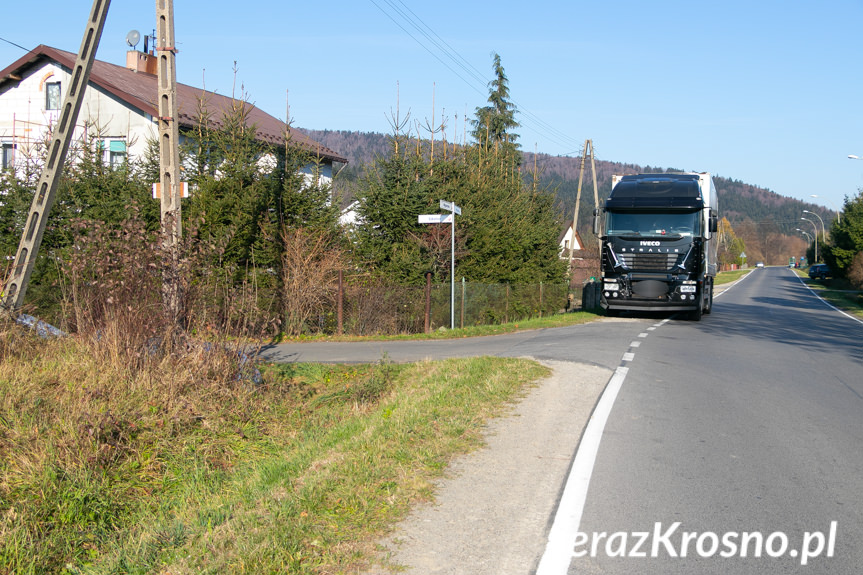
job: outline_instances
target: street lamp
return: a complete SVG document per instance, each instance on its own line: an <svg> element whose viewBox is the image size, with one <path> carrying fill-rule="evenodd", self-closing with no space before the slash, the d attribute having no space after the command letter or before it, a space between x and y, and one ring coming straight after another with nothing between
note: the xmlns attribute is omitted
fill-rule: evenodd
<svg viewBox="0 0 863 575"><path fill-rule="evenodd" d="M815 263L817 263L819 259L818 256L818 240L817 236L818 236L817 226L814 221L801 217L800 219L808 222L812 224L814 229L815 235Z"/></svg>
<svg viewBox="0 0 863 575"><path fill-rule="evenodd" d="M823 238L826 242L826 232L823 220L817 213L812 212L808 210L803 210L803 213L806 213L814 215L818 218L821 224L822 230L822 240Z"/></svg>
<svg viewBox="0 0 863 575"><path fill-rule="evenodd" d="M797 228L796 231L800 232L805 235L810 243L812 242L812 237L806 231L799 228Z"/></svg>
<svg viewBox="0 0 863 575"><path fill-rule="evenodd" d="M832 201L828 200L825 200L833 207L837 214L837 222L841 224L841 211L837 210L834 205ZM814 198L821 199L819 195L815 194L811 194L810 197Z"/></svg>

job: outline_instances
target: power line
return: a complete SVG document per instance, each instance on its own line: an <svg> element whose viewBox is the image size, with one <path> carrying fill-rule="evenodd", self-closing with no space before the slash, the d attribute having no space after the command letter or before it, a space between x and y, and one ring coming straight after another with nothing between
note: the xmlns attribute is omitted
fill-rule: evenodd
<svg viewBox="0 0 863 575"><path fill-rule="evenodd" d="M489 83L482 74L456 50L445 41L401 0L383 0L388 7L419 34L441 54L475 81L487 87ZM525 126L539 133L549 140L565 148L572 147L581 143L559 130L526 108L520 106L516 100L510 99L516 107L516 111L524 116L529 121L523 122ZM467 79L446 62L424 42L401 24L394 16L374 0L369 0L403 31L473 90L482 95L487 95L473 83ZM396 5L397 1L401 6Z"/></svg>
<svg viewBox="0 0 863 575"><path fill-rule="evenodd" d="M452 61L480 83L488 84L483 74L445 41L401 0L397 0L411 15L413 19L407 16L390 0L384 0L404 18L410 22L413 27L419 31L427 38ZM527 109L522 107L515 99L511 99L518 111L542 128L540 132L544 130L548 132L545 137L549 137L549 133L557 137L551 139L566 148L576 142L566 134L558 130ZM566 144L555 138L562 138Z"/></svg>
<svg viewBox="0 0 863 575"><path fill-rule="evenodd" d="M24 47L14 42L2 37L0 37L0 41L2 41L21 49L27 52L30 52L30 49Z"/></svg>
<svg viewBox="0 0 863 575"><path fill-rule="evenodd" d="M445 62L435 53L412 34L390 14L383 9L375 0L369 0L373 4L402 30L422 47L431 55L463 81L469 86L473 87L475 90L477 89L473 86L448 64ZM478 89L477 91L482 94Z"/></svg>
<svg viewBox="0 0 863 575"><path fill-rule="evenodd" d="M484 84L485 79L482 73L475 68L444 40L408 7L402 0L398 0L399 4L413 17L409 17L390 0L383 0L392 7L419 32L431 42L452 61L469 75Z"/></svg>

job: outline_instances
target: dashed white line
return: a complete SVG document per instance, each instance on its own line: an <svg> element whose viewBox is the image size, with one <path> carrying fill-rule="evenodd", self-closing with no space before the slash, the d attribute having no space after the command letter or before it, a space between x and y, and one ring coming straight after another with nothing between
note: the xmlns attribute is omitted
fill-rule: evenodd
<svg viewBox="0 0 863 575"><path fill-rule="evenodd" d="M618 366L602 394L586 427L580 442L559 503L552 526L549 533L546 547L535 575L566 575L570 566L583 512L592 473L604 429L614 403L629 370L629 367ZM627 350L622 357L622 362L634 361L635 353ZM640 347L641 341L631 341L630 350ZM670 321L664 320L647 330L652 331ZM642 339L648 336L649 332L642 332L637 337Z"/></svg>

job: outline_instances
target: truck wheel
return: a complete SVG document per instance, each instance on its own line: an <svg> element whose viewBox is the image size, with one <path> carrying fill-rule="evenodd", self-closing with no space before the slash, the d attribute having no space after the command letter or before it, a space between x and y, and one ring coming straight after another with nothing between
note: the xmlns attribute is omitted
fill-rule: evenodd
<svg viewBox="0 0 863 575"><path fill-rule="evenodd" d="M707 303L704 309L703 314L709 314L712 312L713 296L713 284L711 283L709 290Z"/></svg>
<svg viewBox="0 0 863 575"><path fill-rule="evenodd" d="M700 321L704 312L705 303L703 298L703 294L699 294L698 303L697 308L689 313L689 319L693 321Z"/></svg>

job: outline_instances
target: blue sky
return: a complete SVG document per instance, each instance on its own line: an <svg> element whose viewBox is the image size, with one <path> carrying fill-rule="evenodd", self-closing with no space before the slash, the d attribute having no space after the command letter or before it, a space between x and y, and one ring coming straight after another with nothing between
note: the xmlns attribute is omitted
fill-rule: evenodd
<svg viewBox="0 0 863 575"><path fill-rule="evenodd" d="M522 126L518 131L523 150L575 156L589 137L600 159L713 173L771 189L780 194L837 208L863 185L863 161L848 160L847 154L863 154L863 3L859 0L729 0L718 2L620 0L601 2L535 0L527 2L373 0L227 3L197 0L175 0L179 81L228 95L245 93L258 107L284 119L287 99L295 127L390 132L389 117L398 108L423 124L446 115L448 139L463 137L465 119L486 102L494 52L500 53ZM88 0L45 0L35 15L31 4L16 2L4 6L0 37L0 68L25 54L7 40L31 49L41 43L77 52L92 3ZM155 2L116 0L112 4L97 58L123 64L128 30L150 33L155 25Z"/></svg>

